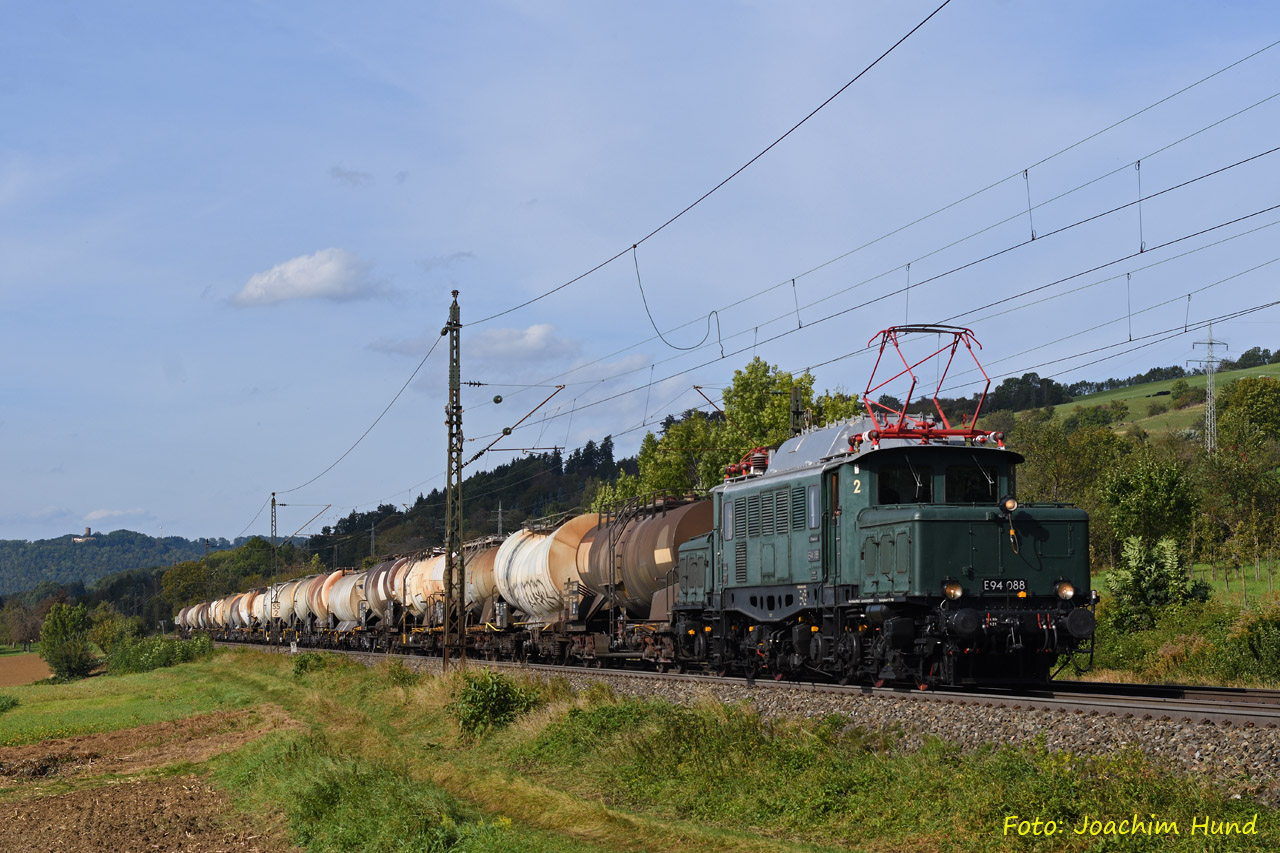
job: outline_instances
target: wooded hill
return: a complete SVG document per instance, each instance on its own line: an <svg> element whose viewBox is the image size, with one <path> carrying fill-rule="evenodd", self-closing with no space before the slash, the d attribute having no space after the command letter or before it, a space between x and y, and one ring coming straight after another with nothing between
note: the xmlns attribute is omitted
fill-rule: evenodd
<svg viewBox="0 0 1280 853"><path fill-rule="evenodd" d="M86 537L69 535L53 539L31 541L21 540L0 540L0 595L29 589L46 580L65 585L78 583L88 585L112 573L143 567L166 566L203 555L205 548L203 540L194 541L178 537L155 538L126 529L104 534L96 533ZM222 548L231 547L231 542L220 540Z"/></svg>

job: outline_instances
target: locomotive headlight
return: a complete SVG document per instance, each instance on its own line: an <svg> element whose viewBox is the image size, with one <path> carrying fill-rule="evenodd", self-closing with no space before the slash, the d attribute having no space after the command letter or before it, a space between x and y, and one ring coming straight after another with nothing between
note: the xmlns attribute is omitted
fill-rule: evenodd
<svg viewBox="0 0 1280 853"><path fill-rule="evenodd" d="M944 594L949 600L958 600L963 594L963 589L960 583L953 581L949 581L945 583L943 588Z"/></svg>
<svg viewBox="0 0 1280 853"><path fill-rule="evenodd" d="M1002 499L1000 503L1000 509L1007 514L1012 514L1018 507L1018 503L1012 495L1009 495Z"/></svg>
<svg viewBox="0 0 1280 853"><path fill-rule="evenodd" d="M1075 593L1075 589L1073 585L1066 581L1060 581L1055 586L1055 591L1059 598L1065 601L1072 599Z"/></svg>

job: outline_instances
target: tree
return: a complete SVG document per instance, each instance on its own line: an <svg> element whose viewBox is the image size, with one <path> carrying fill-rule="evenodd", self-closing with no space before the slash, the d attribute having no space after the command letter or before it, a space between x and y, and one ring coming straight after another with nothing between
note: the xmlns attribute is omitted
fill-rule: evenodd
<svg viewBox="0 0 1280 853"><path fill-rule="evenodd" d="M1071 397L1066 388L1052 379L1042 378L1035 372L1024 374L1021 378L1008 377L998 386L990 392L985 405L992 410L1005 409L1015 411L1070 402Z"/></svg>
<svg viewBox="0 0 1280 853"><path fill-rule="evenodd" d="M207 565L203 562L188 561L176 564L164 572L162 579L163 596L169 601L179 605L206 599L209 595L209 577Z"/></svg>
<svg viewBox="0 0 1280 853"><path fill-rule="evenodd" d="M813 409L813 376L805 374L797 378L756 357L742 370L735 371L731 385L723 393L725 415L749 440L735 430L733 440L739 457L753 446L765 446L778 445L790 436L791 391L794 385L800 387L800 405L802 409Z"/></svg>
<svg viewBox="0 0 1280 853"><path fill-rule="evenodd" d="M142 620L138 617L126 617L120 614L112 604L104 601L98 604L90 615L91 628L88 636L104 654L109 655L120 642L141 636L143 632Z"/></svg>
<svg viewBox="0 0 1280 853"><path fill-rule="evenodd" d="M1150 451L1132 455L1110 470L1103 483L1102 498L1107 510L1107 518L1119 538L1137 537L1147 544L1168 536L1180 540L1188 533L1196 502L1187 468L1176 460L1156 458Z"/></svg>
<svg viewBox="0 0 1280 853"><path fill-rule="evenodd" d="M847 393L838 388L835 392L828 390L814 400L815 410L815 425L826 426L856 418L866 416L865 411L857 395Z"/></svg>
<svg viewBox="0 0 1280 853"><path fill-rule="evenodd" d="M1223 420L1236 419L1245 420L1259 427L1265 435L1273 438L1280 437L1280 382L1270 376L1243 377L1229 383L1222 392L1219 407Z"/></svg>
<svg viewBox="0 0 1280 853"><path fill-rule="evenodd" d="M1008 410L998 410L989 412L984 411L981 415L979 428L987 430L1002 432L1008 435L1012 434L1017 426L1018 422L1014 413Z"/></svg>
<svg viewBox="0 0 1280 853"><path fill-rule="evenodd" d="M1236 362L1236 366L1241 369L1255 367L1269 363L1272 359L1272 354L1270 350L1256 346L1244 351Z"/></svg>
<svg viewBox="0 0 1280 853"><path fill-rule="evenodd" d="M638 455L640 492L665 491L679 493L706 490L722 480L724 466L736 460L740 454L732 442L733 431L721 421L714 421L702 411L692 410L682 419L671 423L660 440L649 432L644 438Z"/></svg>
<svg viewBox="0 0 1280 853"><path fill-rule="evenodd" d="M1206 397L1205 388L1191 388L1185 379L1179 378L1172 385L1170 391L1171 401L1174 407L1179 409L1203 403Z"/></svg>
<svg viewBox="0 0 1280 853"><path fill-rule="evenodd" d="M599 486L591 506L593 512L605 512L640 494L640 479L623 471L614 484L603 483Z"/></svg>
<svg viewBox="0 0 1280 853"><path fill-rule="evenodd" d="M57 677L64 680L85 677L91 672L96 662L89 645L90 623L86 607L83 603L72 606L64 603L57 603L52 606L42 626L40 654Z"/></svg>
<svg viewBox="0 0 1280 853"><path fill-rule="evenodd" d="M21 643L25 652L30 650L31 644L40 638L41 619L36 616L34 609L15 598L10 598L5 604L3 611L0 611L0 630L5 634L3 638L16 646Z"/></svg>

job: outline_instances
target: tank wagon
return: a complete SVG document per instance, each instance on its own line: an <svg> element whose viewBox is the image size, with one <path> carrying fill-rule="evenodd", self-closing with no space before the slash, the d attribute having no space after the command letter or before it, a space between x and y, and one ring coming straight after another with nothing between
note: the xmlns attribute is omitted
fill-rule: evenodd
<svg viewBox="0 0 1280 853"><path fill-rule="evenodd" d="M1092 652L1097 595L1090 588L1087 514L1065 504L1020 504L1016 498L1016 466L1024 460L996 433L975 428L981 404L957 426L947 420L934 392L935 417L867 403L867 417L801 432L776 448L754 448L705 499L667 495L638 499L608 514L587 513L546 520L504 538L472 543L465 550L469 656L707 670L726 674L933 685L1044 681L1058 664L1087 668ZM428 653L440 651L445 559L442 554L419 554L391 559L365 571L339 570L184 608L177 617L180 627L243 640ZM881 333L881 363L888 348L899 357L898 336L921 332L953 337L937 351L951 364L962 344L972 354L973 335L966 329L899 326ZM914 394L918 365L901 358L906 377ZM878 391L874 372L863 401Z"/></svg>

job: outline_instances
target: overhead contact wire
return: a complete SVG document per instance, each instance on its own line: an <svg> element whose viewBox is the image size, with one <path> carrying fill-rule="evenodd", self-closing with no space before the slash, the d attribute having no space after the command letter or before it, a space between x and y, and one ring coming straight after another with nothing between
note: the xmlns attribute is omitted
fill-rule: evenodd
<svg viewBox="0 0 1280 853"><path fill-rule="evenodd" d="M871 70L948 5L952 0L945 1L850 80L784 133L745 163L698 198L633 244L631 248L644 243L674 223L731 181L792 134ZM477 325L492 320L533 304L571 285L622 257L629 249L623 249L611 257L572 279L560 285L517 305L483 318L470 325Z"/></svg>
<svg viewBox="0 0 1280 853"><path fill-rule="evenodd" d="M346 458L367 436L377 425L397 401L420 371L435 350L442 338L437 338L409 377L392 399L377 417L353 444L336 460L326 468L307 481L290 489L277 491L277 494L286 494L297 491L315 482L330 471Z"/></svg>

